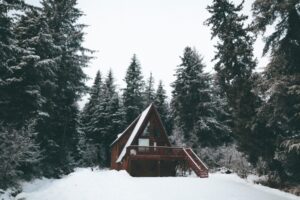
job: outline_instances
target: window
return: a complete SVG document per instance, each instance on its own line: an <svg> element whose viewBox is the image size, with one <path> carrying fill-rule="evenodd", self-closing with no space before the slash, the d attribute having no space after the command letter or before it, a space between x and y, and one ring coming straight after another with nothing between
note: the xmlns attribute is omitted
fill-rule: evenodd
<svg viewBox="0 0 300 200"><path fill-rule="evenodd" d="M141 138L138 140L138 145L141 146L149 146L149 139Z"/></svg>
<svg viewBox="0 0 300 200"><path fill-rule="evenodd" d="M141 136L144 137L149 137L150 135L150 123L149 121L143 132Z"/></svg>
<svg viewBox="0 0 300 200"><path fill-rule="evenodd" d="M138 145L141 147L138 147L138 151L144 151L144 152L148 150L147 146L148 148L150 141L149 143L149 139L144 138L140 138L138 141Z"/></svg>

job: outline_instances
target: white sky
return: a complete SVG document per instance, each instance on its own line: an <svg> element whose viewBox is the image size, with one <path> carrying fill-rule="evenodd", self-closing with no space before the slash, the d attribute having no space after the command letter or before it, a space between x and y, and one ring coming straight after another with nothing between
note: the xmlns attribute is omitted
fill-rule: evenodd
<svg viewBox="0 0 300 200"><path fill-rule="evenodd" d="M203 57L207 67L206 71L213 72L213 64L211 61L214 56L214 41L211 41L210 28L202 24L210 16L206 9L207 5L211 4L212 0L109 0L78 0L78 7L86 14L80 21L90 26L85 29L86 34L84 43L85 47L98 51L93 55L97 58L91 61L89 68L84 71L93 79L98 69L105 75L111 67L119 88L125 87L124 80L126 70L130 63L131 57L135 52L140 61L145 79L148 77L150 72L152 72L156 82L162 79L169 97L171 93L171 89L170 85L175 79L174 75L176 66L180 64L180 57L183 53L184 48L187 46L195 47ZM255 52L255 56L259 58L258 70L266 64L267 58L261 59L263 44L260 38L254 46ZM245 14L250 14L251 5L254 0L247 0L244 6ZM26 0L37 5L40 0ZM90 86L93 80L90 80L86 83ZM233 2L240 3L240 0L233 0Z"/></svg>

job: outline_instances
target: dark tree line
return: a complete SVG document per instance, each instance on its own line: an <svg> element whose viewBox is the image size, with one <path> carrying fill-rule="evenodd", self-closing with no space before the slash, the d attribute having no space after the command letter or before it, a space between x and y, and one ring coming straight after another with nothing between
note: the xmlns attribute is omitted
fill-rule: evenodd
<svg viewBox="0 0 300 200"><path fill-rule="evenodd" d="M300 52L300 1L254 1L252 8L254 19L247 25L247 16L241 14L244 1L237 5L228 0L215 0L206 8L211 16L204 23L211 27L212 38L217 38L214 70L217 72L212 76L203 72L204 65L200 56L197 51L189 47L185 48L181 61L176 70L176 79L173 85L171 108L172 119L174 123L172 137L176 143L192 146L204 157L211 166L218 166L212 158L213 151L226 151L222 154L216 154L222 162L228 154L232 154L229 159L231 160L233 155L232 146L236 146L238 151L242 152L248 161L259 174L263 174L269 177L268 184L275 187L285 187L290 185L299 184L300 178L299 174L300 154L300 120L299 116L300 94L299 60ZM270 61L262 73L253 72L256 66L256 60L253 55L253 44L258 34L265 36L265 46L263 54L269 53ZM265 35L266 28L271 25L275 27L274 32L269 35ZM214 150L204 150L210 148Z"/></svg>
<svg viewBox="0 0 300 200"><path fill-rule="evenodd" d="M211 16L205 23L211 27L213 37L218 37L218 42L216 46L215 67L217 79L216 85L220 86L221 92L227 100L231 121L230 126L234 137L238 144L239 150L244 152L250 162L262 172L270 176L270 184L281 187L289 183L299 183L300 179L298 167L300 163L300 144L299 140L300 126L299 110L300 100L299 83L300 29L300 6L299 1L264 1L256 0L253 4L252 9L254 17L253 22L246 27L247 16L241 14L243 3L236 5L230 0L214 0L211 6L207 8ZM270 53L270 61L262 74L253 73L256 63L253 57L253 42L257 34L262 34L266 39L263 54ZM265 35L266 28L272 24L276 29L269 35Z"/></svg>
<svg viewBox="0 0 300 200"><path fill-rule="evenodd" d="M79 139L77 129L78 122L77 117L79 113L77 102L86 89L85 83L86 77L82 70L91 58L85 54L89 51L82 46L84 25L77 22L82 14L76 7L76 0L59 1L43 0L40 8L34 7L18 0L13 1L3 0L0 5L0 55L0 118L1 128L0 155L4 167L0 173L0 187L7 187L9 183L13 183L18 177L30 178L30 176L36 176L57 177L71 171L79 158L79 153L77 149L77 144ZM8 161L5 156L14 158L13 163Z"/></svg>
<svg viewBox="0 0 300 200"><path fill-rule="evenodd" d="M260 130L263 129L260 134L268 134L263 139L264 145L272 149L266 156L262 155L269 165L269 169L275 177L279 177L281 182L288 180L299 184L300 178L300 173L298 167L300 163L300 106L300 57L300 5L299 1L293 0L289 1L275 1L274 3L261 1L255 1L253 5L254 23L254 31L258 34L263 34L266 38L264 54L270 53L270 61L262 75L262 79L259 84L260 92L263 94L264 100L258 110L256 119L252 128ZM276 28L270 35L266 35L265 31L268 25L272 25ZM271 138L267 137L271 134Z"/></svg>

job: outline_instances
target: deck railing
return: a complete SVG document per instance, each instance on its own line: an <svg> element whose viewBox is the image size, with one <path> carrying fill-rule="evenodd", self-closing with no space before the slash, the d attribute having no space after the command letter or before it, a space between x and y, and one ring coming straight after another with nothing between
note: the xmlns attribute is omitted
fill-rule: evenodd
<svg viewBox="0 0 300 200"><path fill-rule="evenodd" d="M208 177L208 169L207 167L202 161L194 152L192 149L188 148L178 147L156 146L142 146L134 145L127 147L126 151L126 153L130 158L137 156L137 157L142 156L139 158L145 158L155 156L159 156L159 158L175 158L184 159L188 162L190 166L198 176L204 178Z"/></svg>
<svg viewBox="0 0 300 200"><path fill-rule="evenodd" d="M153 155L170 156L184 156L184 152L182 147L176 147L158 146L144 146L132 145L128 147L127 148L127 155L133 156L138 155Z"/></svg>

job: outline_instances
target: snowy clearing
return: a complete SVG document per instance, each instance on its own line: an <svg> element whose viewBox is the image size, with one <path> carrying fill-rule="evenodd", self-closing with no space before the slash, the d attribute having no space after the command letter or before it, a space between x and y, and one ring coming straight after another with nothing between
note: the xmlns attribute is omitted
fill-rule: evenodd
<svg viewBox="0 0 300 200"><path fill-rule="evenodd" d="M299 200L299 197L274 189L251 183L244 180L235 175L217 174L210 174L209 179L203 179L195 177L184 177L136 178L129 176L125 171L97 170L92 171L89 167L82 169L78 169L73 173L61 179L41 179L28 183L23 183L23 192L18 195L15 199L38 200L93 200L97 199L106 200L115 200L119 199L126 200L143 200L164 199L181 200L185 199L192 200L282 200Z"/></svg>

